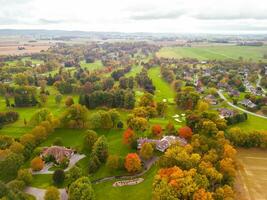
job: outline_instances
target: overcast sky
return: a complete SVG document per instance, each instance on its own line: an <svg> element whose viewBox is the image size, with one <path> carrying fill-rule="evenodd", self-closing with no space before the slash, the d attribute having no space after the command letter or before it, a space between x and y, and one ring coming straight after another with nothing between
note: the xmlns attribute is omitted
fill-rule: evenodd
<svg viewBox="0 0 267 200"><path fill-rule="evenodd" d="M267 32L267 4L266 0L0 0L0 28L39 29L52 29L73 30L96 31L145 32L182 32L235 33L246 33Z"/></svg>

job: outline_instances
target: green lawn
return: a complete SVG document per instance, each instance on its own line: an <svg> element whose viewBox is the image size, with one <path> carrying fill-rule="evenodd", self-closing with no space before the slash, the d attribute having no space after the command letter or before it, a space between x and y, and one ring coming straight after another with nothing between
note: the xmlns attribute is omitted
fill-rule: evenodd
<svg viewBox="0 0 267 200"><path fill-rule="evenodd" d="M245 130L245 131L248 130L250 131L255 130L267 130L267 120L262 118L258 117L248 114L248 118L247 121L230 126L233 127L239 127ZM225 103L227 102L223 102L217 106L215 107L218 108L224 108L233 109L232 107L227 104ZM214 105L213 108L215 108Z"/></svg>
<svg viewBox="0 0 267 200"><path fill-rule="evenodd" d="M45 142L44 142L39 146L51 146L56 138L59 137L61 138L64 146L69 147L81 147L84 135L86 131L82 129L56 129L55 132L49 135Z"/></svg>
<svg viewBox="0 0 267 200"><path fill-rule="evenodd" d="M244 122L240 123L236 125L233 126L235 127L239 127L245 130L251 130L249 131L256 130L262 130L266 131L267 129L267 120L262 118L261 118L251 115L248 114L248 120Z"/></svg>
<svg viewBox="0 0 267 200"><path fill-rule="evenodd" d="M171 87L167 82L163 80L160 74L160 68L158 65L157 67L153 67L148 70L148 74L150 78L151 78L153 83L156 88L155 95L155 99L158 101L163 101L161 100L166 99L170 102L172 102L174 101L175 93L173 89Z"/></svg>
<svg viewBox="0 0 267 200"><path fill-rule="evenodd" d="M43 64L44 62L44 61L36 59L32 59L29 57L25 57L20 60L25 63L25 61L31 61L33 65L34 64ZM19 60L13 60L15 61L10 61L4 62L7 64L11 66L15 66Z"/></svg>
<svg viewBox="0 0 267 200"><path fill-rule="evenodd" d="M170 84L163 80L160 74L160 68L158 65L157 67L153 67L148 70L148 74L150 78L151 78L153 83L156 88L155 95L155 100L158 101L162 101L163 99L167 99L168 101L168 109L166 118L158 118L152 119L149 121L153 124L160 124L165 125L170 121L172 121L175 125L177 128L183 125L184 123L185 122L179 123L177 123L172 117L173 115L178 114L184 113L183 111L178 109L174 101L176 95L174 90L173 89L170 85Z"/></svg>
<svg viewBox="0 0 267 200"><path fill-rule="evenodd" d="M196 58L200 60L217 59L238 59L241 55L244 59L263 60L263 56L267 51L267 46L258 47L238 46L223 45L219 46L220 45L216 46L212 46L192 47L165 47L160 50L157 54L157 56L161 57L174 58L178 58L189 57Z"/></svg>
<svg viewBox="0 0 267 200"><path fill-rule="evenodd" d="M96 199L101 200L108 200L106 199L119 200L123 199L132 200L145 200L152 199L152 185L154 177L157 171L157 167L155 166L150 169L150 171L143 176L144 180L143 182L137 185L132 186L114 187L111 185L116 181L111 181L94 185L93 185L96 195ZM105 192L102 191L107 191Z"/></svg>
<svg viewBox="0 0 267 200"><path fill-rule="evenodd" d="M15 111L19 113L19 120L14 123L6 125L1 129L0 130L0 134L7 135L17 138L24 134L33 127L25 126L24 123L24 119L28 122L29 122L34 113L39 109L43 109L37 106L31 107L23 107L17 108L19 107L13 108L6 108L5 100L3 96L0 96L0 111ZM60 105L57 105L55 101L55 95L59 93L58 92L54 87L50 86L46 88L49 90L50 94L46 103L43 108L48 108L54 115L54 116L58 117L63 113L66 108L67 107L63 104L68 95L63 95L63 97L62 101ZM78 95L73 94L71 95L73 98L75 103L78 103ZM10 99L10 102L13 103L13 99Z"/></svg>
<svg viewBox="0 0 267 200"><path fill-rule="evenodd" d="M93 63L86 63L85 60L80 62L81 67L90 71L95 70L96 70L100 69L104 67L101 61L99 60L98 60Z"/></svg>
<svg viewBox="0 0 267 200"><path fill-rule="evenodd" d="M52 179L52 175L46 175L48 174L43 175L41 174L39 175L35 175L33 176L33 180L31 184L32 187L42 188L46 188L52 185L53 185Z"/></svg>
<svg viewBox="0 0 267 200"><path fill-rule="evenodd" d="M137 74L141 72L142 68L142 66L138 65L136 65L132 67L130 72L127 73L126 72L125 77L130 77L131 76L135 77L136 75Z"/></svg>

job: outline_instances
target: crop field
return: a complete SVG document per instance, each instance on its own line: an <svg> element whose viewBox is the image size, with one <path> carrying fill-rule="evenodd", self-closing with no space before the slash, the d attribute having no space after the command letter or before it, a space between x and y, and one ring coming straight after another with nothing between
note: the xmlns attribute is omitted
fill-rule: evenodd
<svg viewBox="0 0 267 200"><path fill-rule="evenodd" d="M20 55L34 53L38 53L43 50L46 50L52 45L48 44L43 44L39 43L41 44L24 45L25 49L23 50L18 50L18 47L22 45L9 45L1 46L0 44L0 55Z"/></svg>
<svg viewBox="0 0 267 200"><path fill-rule="evenodd" d="M241 166L241 170L240 168L239 173L240 178L244 185L244 193L246 193L247 199L250 200L262 200L267 199L266 188L267 190L267 173L266 175L267 167L267 160L266 155L267 157L267 152L263 150L257 149L238 149L237 159Z"/></svg>
<svg viewBox="0 0 267 200"><path fill-rule="evenodd" d="M192 47L165 47L160 50L157 54L158 57L174 58L178 58L178 59L186 57L196 58L200 60L219 59L237 59L241 57L245 59L262 60L264 60L263 55L267 53L267 46L256 47L240 46L229 46L224 45L226 46L214 46Z"/></svg>

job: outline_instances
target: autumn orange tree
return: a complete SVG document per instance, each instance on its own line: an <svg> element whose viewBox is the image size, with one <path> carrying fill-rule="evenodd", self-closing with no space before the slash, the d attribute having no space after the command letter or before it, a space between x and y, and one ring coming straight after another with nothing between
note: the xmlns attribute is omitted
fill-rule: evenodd
<svg viewBox="0 0 267 200"><path fill-rule="evenodd" d="M31 167L33 171L40 171L42 168L43 170L44 164L43 160L39 157L35 157L31 162Z"/></svg>
<svg viewBox="0 0 267 200"><path fill-rule="evenodd" d="M136 153L130 153L126 156L124 165L128 172L133 173L140 171L141 167L141 161L139 157Z"/></svg>
<svg viewBox="0 0 267 200"><path fill-rule="evenodd" d="M157 124L158 125L153 125L151 131L152 129L152 134L157 137L160 137L162 134L162 127L161 126Z"/></svg>
<svg viewBox="0 0 267 200"><path fill-rule="evenodd" d="M185 127L181 127L178 132L180 137L182 137L186 139L190 139L191 138L193 133L191 128L187 126L183 126Z"/></svg>
<svg viewBox="0 0 267 200"><path fill-rule="evenodd" d="M205 188L206 188L205 181L205 177L202 177L202 180L198 182L198 178L200 177L196 170L197 169L183 170L176 166L173 167L160 169L156 176L155 177L153 185L153 199L193 199L192 197L196 197L194 199L199 199L203 200L198 196L203 195L204 197L204 193L199 191L201 188ZM204 189L207 196L211 197L211 194L206 192L205 191L205 189ZM210 200L213 198L208 198L205 200Z"/></svg>
<svg viewBox="0 0 267 200"><path fill-rule="evenodd" d="M136 145L136 141L137 137L135 133L132 129L128 128L128 129L124 131L123 136L123 143L129 145L134 148Z"/></svg>

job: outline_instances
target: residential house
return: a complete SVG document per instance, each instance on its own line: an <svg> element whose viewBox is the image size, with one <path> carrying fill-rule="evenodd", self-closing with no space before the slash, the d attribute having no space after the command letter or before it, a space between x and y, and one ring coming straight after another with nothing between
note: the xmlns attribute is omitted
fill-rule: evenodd
<svg viewBox="0 0 267 200"><path fill-rule="evenodd" d="M240 104L246 107L254 109L253 108L257 107L257 105L252 102L252 101L248 99L243 99L245 100L240 101Z"/></svg>
<svg viewBox="0 0 267 200"><path fill-rule="evenodd" d="M204 99L210 103L212 105L217 105L218 102L217 101L216 97L210 94L208 95L204 98Z"/></svg>
<svg viewBox="0 0 267 200"><path fill-rule="evenodd" d="M70 159L71 157L74 153L75 152L71 149L65 148L66 147L56 146L50 146L52 147L47 147L43 148L43 150L41 154L41 157L44 158L48 156L53 156L55 158L56 162L60 163L64 158Z"/></svg>
<svg viewBox="0 0 267 200"><path fill-rule="evenodd" d="M220 117L224 119L225 118L233 117L236 113L234 110L232 110L225 108L220 108L218 109L219 115Z"/></svg>
<svg viewBox="0 0 267 200"><path fill-rule="evenodd" d="M137 140L137 148L140 149L144 143L154 143L156 145L156 149L159 151L164 152L173 144L178 142L179 144L183 146L187 144L187 141L185 139L178 136L164 136L163 138L159 140L155 139L141 138Z"/></svg>

